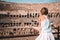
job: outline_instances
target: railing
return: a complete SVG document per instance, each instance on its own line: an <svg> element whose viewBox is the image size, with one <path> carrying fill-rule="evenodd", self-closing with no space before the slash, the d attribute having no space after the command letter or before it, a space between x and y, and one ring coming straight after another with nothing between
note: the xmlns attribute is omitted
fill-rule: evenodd
<svg viewBox="0 0 60 40"><path fill-rule="evenodd" d="M57 34L57 38L59 39L60 35L59 36L60 32L60 27L56 27L52 28L55 29L59 32L53 32L53 34Z"/></svg>
<svg viewBox="0 0 60 40"><path fill-rule="evenodd" d="M28 27L24 27L25 29L27 29L25 30L30 29L30 32L27 34L23 33L25 34L17 34L13 35L15 34L9 35L4 35L4 33L1 37L0 35L0 39L6 38L10 38L21 37L25 37L34 36L38 36L40 34L36 34L36 32L33 33L31 28L30 27L26 28ZM2 29L10 29L8 28L0 28ZM18 28L23 28L23 27L17 27ZM29 31L26 31L26 33L27 32ZM2 30L4 31L6 30ZM11 27L10 26L10 28L11 28ZM14 26L14 28L15 28L15 27ZM21 31L22 31L22 30L21 29Z"/></svg>
<svg viewBox="0 0 60 40"><path fill-rule="evenodd" d="M2 38L10 38L19 37L23 37L34 36L38 36L40 34L31 34L33 35L30 34L28 35L16 35L4 36L0 36L0 40ZM53 34L57 34L57 39L59 39L60 35L59 36L60 32L60 27L55 27L52 29L56 29L57 31L58 32L53 32Z"/></svg>

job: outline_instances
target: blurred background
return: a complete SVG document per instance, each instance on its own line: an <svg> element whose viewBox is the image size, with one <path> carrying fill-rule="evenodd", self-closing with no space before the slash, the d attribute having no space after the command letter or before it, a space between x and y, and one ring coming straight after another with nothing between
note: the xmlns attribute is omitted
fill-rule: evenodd
<svg viewBox="0 0 60 40"><path fill-rule="evenodd" d="M32 27L37 27L39 24L38 17L40 16L40 12L41 8L45 7L48 8L48 13L49 11L48 16L50 21L50 25L52 29L52 31L54 35L54 38L55 36L56 40L59 40L60 38L60 0L44 0L46 1L42 0L0 0L0 40L35 40L35 38L39 35L37 31L31 28Z"/></svg>

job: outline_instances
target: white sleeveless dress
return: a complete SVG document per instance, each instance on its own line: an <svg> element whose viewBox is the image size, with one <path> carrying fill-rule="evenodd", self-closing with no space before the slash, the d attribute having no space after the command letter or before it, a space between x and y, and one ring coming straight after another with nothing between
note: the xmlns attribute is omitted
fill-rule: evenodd
<svg viewBox="0 0 60 40"><path fill-rule="evenodd" d="M50 22L47 16L44 16L47 18L41 22L41 30L40 28L41 32L40 34L39 32L39 36L34 40L55 40L51 30L50 23Z"/></svg>

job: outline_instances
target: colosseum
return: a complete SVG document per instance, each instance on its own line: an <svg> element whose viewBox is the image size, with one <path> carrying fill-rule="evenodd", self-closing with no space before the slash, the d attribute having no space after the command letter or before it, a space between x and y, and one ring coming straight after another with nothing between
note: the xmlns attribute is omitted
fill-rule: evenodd
<svg viewBox="0 0 60 40"><path fill-rule="evenodd" d="M41 15L39 13L42 7L45 7L48 8L49 11L48 11L49 13L48 16L51 23L53 23L55 25L50 27L52 27L52 32L54 33L54 37L59 38L60 35L60 2L53 2L53 3L40 3L40 4L36 4L34 3L34 4L26 4L26 3L14 3L14 2L4 2L4 1L2 1L0 2L0 40L35 40L35 39L39 35L38 32L30 27L37 27L39 23L38 23L38 18ZM59 27L58 27L59 26ZM57 28L58 28L58 29ZM34 31L33 31L34 30ZM59 32L58 32L59 31ZM58 33L57 32L58 32Z"/></svg>

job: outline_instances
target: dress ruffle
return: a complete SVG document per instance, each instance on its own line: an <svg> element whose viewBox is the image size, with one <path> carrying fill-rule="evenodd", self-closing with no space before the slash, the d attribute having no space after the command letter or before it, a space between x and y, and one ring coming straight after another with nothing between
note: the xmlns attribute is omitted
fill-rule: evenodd
<svg viewBox="0 0 60 40"><path fill-rule="evenodd" d="M37 38L34 40L55 40L53 34L52 33L42 32L41 32Z"/></svg>

